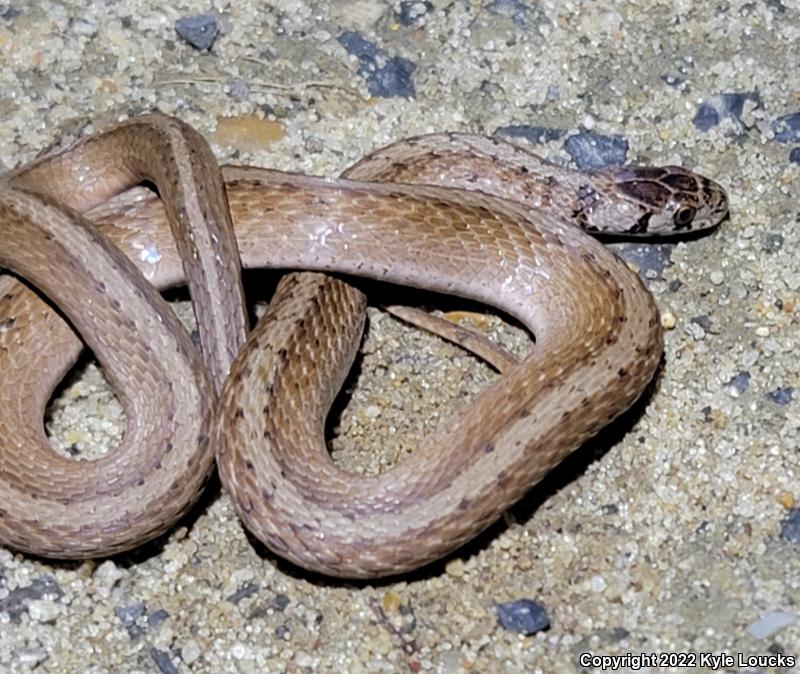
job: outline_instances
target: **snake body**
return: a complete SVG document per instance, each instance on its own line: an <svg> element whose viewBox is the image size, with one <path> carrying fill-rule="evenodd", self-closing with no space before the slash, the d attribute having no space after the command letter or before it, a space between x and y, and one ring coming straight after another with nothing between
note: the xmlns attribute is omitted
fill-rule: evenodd
<svg viewBox="0 0 800 674"><path fill-rule="evenodd" d="M40 423L48 398L82 347L69 324L15 276L0 277L0 508L0 542L25 552L63 558L105 555L134 546L167 530L198 496L215 450L222 480L246 526L274 552L302 566L335 576L366 577L403 572L446 554L486 527L573 449L630 406L653 376L663 350L656 304L633 272L579 227L638 233L710 227L728 211L725 193L716 183L678 168L569 172L497 139L446 133L404 141L372 154L336 181L254 168L224 167L220 179L207 147L191 128L156 114L131 121L10 174L0 190L1 265L27 280L60 307L105 367L127 412L128 427L121 447L99 461L77 462L54 455ZM364 296L340 280L314 273L288 274L245 346L240 287L224 206L223 179L239 254L244 266L311 270L358 275L476 299L516 317L536 336L533 352L431 435L409 458L379 476L355 476L337 468L326 451L324 420L355 353L363 320ZM188 280L201 327L204 365L156 291ZM155 182L162 199L129 187L143 180Z"/></svg>

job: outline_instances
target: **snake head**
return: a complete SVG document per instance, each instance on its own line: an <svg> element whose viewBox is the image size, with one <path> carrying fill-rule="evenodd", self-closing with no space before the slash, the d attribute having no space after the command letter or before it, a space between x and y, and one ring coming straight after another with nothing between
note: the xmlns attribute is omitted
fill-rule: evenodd
<svg viewBox="0 0 800 674"><path fill-rule="evenodd" d="M728 214L728 200L726 192L718 183L681 167L667 166L663 167L625 167L596 172L597 176L606 183L610 182L613 189L604 190L606 196L610 195L609 204L618 211L617 221L621 224L611 233L631 235L666 235L710 229L720 224Z"/></svg>

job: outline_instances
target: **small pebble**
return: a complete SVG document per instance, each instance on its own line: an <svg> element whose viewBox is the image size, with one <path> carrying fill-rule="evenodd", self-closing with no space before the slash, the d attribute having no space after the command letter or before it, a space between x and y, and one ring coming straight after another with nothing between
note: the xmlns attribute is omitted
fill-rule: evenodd
<svg viewBox="0 0 800 674"><path fill-rule="evenodd" d="M741 371L724 384L737 394L744 393L748 387L751 379L751 374L746 371Z"/></svg>
<svg viewBox="0 0 800 674"><path fill-rule="evenodd" d="M800 508L793 508L782 522L780 535L782 539L795 544L800 544Z"/></svg>
<svg viewBox="0 0 800 674"><path fill-rule="evenodd" d="M789 162L800 166L800 147L795 147L790 151L789 156Z"/></svg>
<svg viewBox="0 0 800 674"><path fill-rule="evenodd" d="M675 328L677 323L677 317L670 311L668 310L661 313L661 326L666 330L671 330Z"/></svg>
<svg viewBox="0 0 800 674"><path fill-rule="evenodd" d="M16 661L19 666L26 669L34 669L48 658L48 652L41 646L37 646L33 647L27 648L17 653Z"/></svg>
<svg viewBox="0 0 800 674"><path fill-rule="evenodd" d="M54 622L61 612L60 605L54 601L43 599L37 599L31 601L28 606L28 611L32 620L41 623L47 623Z"/></svg>
<svg viewBox="0 0 800 674"><path fill-rule="evenodd" d="M724 272L718 270L714 270L710 275L710 279L712 284L716 285L720 285L724 282L725 278Z"/></svg>
<svg viewBox="0 0 800 674"><path fill-rule="evenodd" d="M795 503L795 498L794 494L790 491L782 491L778 496L778 501L782 506L788 510L792 509Z"/></svg>
<svg viewBox="0 0 800 674"><path fill-rule="evenodd" d="M211 48L218 36L219 32L219 28L217 20L215 16L210 14L199 14L178 19L175 23L175 29L179 36L187 43L197 49L203 51L207 51Z"/></svg>
<svg viewBox="0 0 800 674"><path fill-rule="evenodd" d="M396 14L398 20L402 25L407 27L416 24L423 17L434 9L433 4L427 0L423 1L413 0L403 0L400 4L399 10Z"/></svg>
<svg viewBox="0 0 800 674"><path fill-rule="evenodd" d="M614 165L620 165L625 162L628 149L628 142L622 135L603 135L595 133L584 132L570 136L565 142L564 147L579 169L599 169Z"/></svg>
<svg viewBox="0 0 800 674"><path fill-rule="evenodd" d="M463 578L465 571L465 564L463 560L459 558L454 558L446 563L445 570L448 575L452 577L459 578Z"/></svg>
<svg viewBox="0 0 800 674"><path fill-rule="evenodd" d="M782 234L775 232L767 232L763 234L761 250L770 254L778 252L783 247L784 241L784 237Z"/></svg>
<svg viewBox="0 0 800 674"><path fill-rule="evenodd" d="M389 591L384 596L382 602L382 608L387 613L393 613L399 610L402 604L401 598L395 592Z"/></svg>
<svg viewBox="0 0 800 674"><path fill-rule="evenodd" d="M152 659L162 674L179 674L178 670L173 663L169 654L165 651L152 647L149 652Z"/></svg>
<svg viewBox="0 0 800 674"><path fill-rule="evenodd" d="M540 603L529 599L522 599L514 601L496 605L497 616L500 624L504 629L527 635L531 635L548 628L550 624L549 618L545 609Z"/></svg>
<svg viewBox="0 0 800 674"><path fill-rule="evenodd" d="M119 569L114 562L110 560L106 560L98 566L93 575L93 581L98 590L107 597L113 587L125 574Z"/></svg>
<svg viewBox="0 0 800 674"><path fill-rule="evenodd" d="M771 124L771 128L775 135L775 140L782 143L793 143L800 142L800 112L796 112L791 114L786 115L776 118Z"/></svg>
<svg viewBox="0 0 800 674"><path fill-rule="evenodd" d="M195 640L190 640L185 642L181 650L181 659L188 665L190 665L198 660L201 656L201 649Z"/></svg>
<svg viewBox="0 0 800 674"><path fill-rule="evenodd" d="M785 627L795 624L798 619L797 614L784 611L770 611L763 614L754 622L747 627L747 632L756 639L765 639L771 637Z"/></svg>
<svg viewBox="0 0 800 674"><path fill-rule="evenodd" d="M792 401L794 392L794 387L790 386L780 387L768 392L767 397L778 405L787 405Z"/></svg>
<svg viewBox="0 0 800 674"><path fill-rule="evenodd" d="M761 104L761 100L757 92L733 92L712 96L701 104L693 120L693 124L698 130L705 132L718 125L724 120L730 120L740 127L744 126L742 118L745 103L749 101L759 108Z"/></svg>

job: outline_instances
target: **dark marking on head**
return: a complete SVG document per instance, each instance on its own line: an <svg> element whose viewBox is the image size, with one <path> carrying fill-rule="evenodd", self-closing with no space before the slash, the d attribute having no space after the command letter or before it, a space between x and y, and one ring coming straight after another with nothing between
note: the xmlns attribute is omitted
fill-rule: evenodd
<svg viewBox="0 0 800 674"><path fill-rule="evenodd" d="M671 195L670 189L655 182L638 180L634 180L629 182L621 182L617 183L618 189L628 196L654 208L661 208L667 203Z"/></svg>
<svg viewBox="0 0 800 674"><path fill-rule="evenodd" d="M652 212L646 212L641 216L629 231L634 234L645 233L648 231L649 223L652 216Z"/></svg>
<svg viewBox="0 0 800 674"><path fill-rule="evenodd" d="M693 192L697 186L696 181L690 176L680 173L668 172L663 175L661 181L677 191L688 192Z"/></svg>

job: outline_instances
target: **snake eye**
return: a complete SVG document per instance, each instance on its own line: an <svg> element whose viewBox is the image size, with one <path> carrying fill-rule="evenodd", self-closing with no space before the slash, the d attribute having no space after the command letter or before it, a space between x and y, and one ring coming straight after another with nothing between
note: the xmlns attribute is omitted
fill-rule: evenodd
<svg viewBox="0 0 800 674"><path fill-rule="evenodd" d="M691 224L696 214L696 209L692 207L686 206L678 209L673 216L673 221L677 228L681 229L688 228Z"/></svg>

